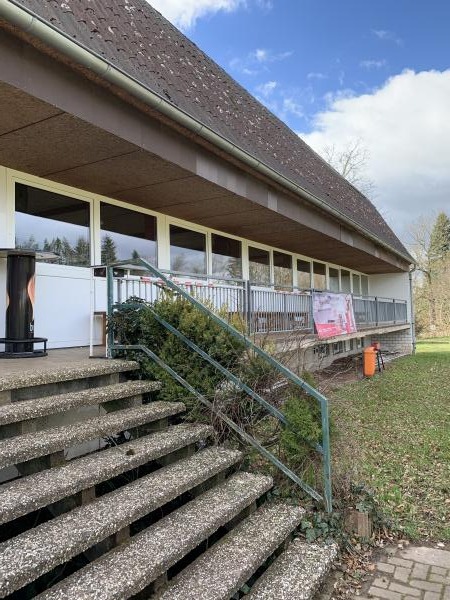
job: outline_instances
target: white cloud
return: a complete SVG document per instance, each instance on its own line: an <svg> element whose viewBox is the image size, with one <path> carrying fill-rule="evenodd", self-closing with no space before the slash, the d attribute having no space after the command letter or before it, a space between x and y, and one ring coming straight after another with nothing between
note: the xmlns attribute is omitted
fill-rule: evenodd
<svg viewBox="0 0 450 600"><path fill-rule="evenodd" d="M375 36L381 40L386 41L390 41L400 46L403 45L403 40L395 34L395 32L387 30L381 30L374 30L372 31Z"/></svg>
<svg viewBox="0 0 450 600"><path fill-rule="evenodd" d="M165 16L170 21L182 29L188 29L192 27L197 19L211 13L215 13L220 11L229 12L233 11L246 4L246 0L148 0L151 5Z"/></svg>
<svg viewBox="0 0 450 600"><path fill-rule="evenodd" d="M255 50L250 52L242 58L238 57L231 59L229 63L230 69L240 72L247 75L256 75L261 73L270 71L269 65L273 63L285 60L293 55L293 51L275 52L266 48L258 48Z"/></svg>
<svg viewBox="0 0 450 600"><path fill-rule="evenodd" d="M359 63L361 67L369 70L372 69L378 69L383 67L386 66L387 62L384 58L380 60L363 60Z"/></svg>
<svg viewBox="0 0 450 600"><path fill-rule="evenodd" d="M307 74L307 79L311 80L312 79L322 80L327 79L327 75L323 74L325 73L317 72L311 72Z"/></svg>
<svg viewBox="0 0 450 600"><path fill-rule="evenodd" d="M404 236L406 225L422 214L438 211L450 212L450 94L450 70L416 72L408 70L387 80L383 86L372 93L358 96L333 98L327 110L315 116L312 133L299 135L319 153L327 146L334 145L338 148L343 148L352 140L361 139L370 156L365 175L374 181L376 188L376 203L382 213L399 234Z"/></svg>
<svg viewBox="0 0 450 600"><path fill-rule="evenodd" d="M275 81L269 81L267 82L259 85L255 88L258 94L262 95L263 97L267 97L271 95L277 86L277 82Z"/></svg>

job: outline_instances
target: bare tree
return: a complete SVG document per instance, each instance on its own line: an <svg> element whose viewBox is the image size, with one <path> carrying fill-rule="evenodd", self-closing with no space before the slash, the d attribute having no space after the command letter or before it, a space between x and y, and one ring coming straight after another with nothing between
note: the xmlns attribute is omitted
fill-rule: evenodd
<svg viewBox="0 0 450 600"><path fill-rule="evenodd" d="M360 191L368 197L373 196L375 191L375 183L367 177L365 173L370 156L368 149L365 147L361 138L356 138L347 143L344 147L338 147L334 144L330 145L324 147L322 154L325 160L339 173Z"/></svg>

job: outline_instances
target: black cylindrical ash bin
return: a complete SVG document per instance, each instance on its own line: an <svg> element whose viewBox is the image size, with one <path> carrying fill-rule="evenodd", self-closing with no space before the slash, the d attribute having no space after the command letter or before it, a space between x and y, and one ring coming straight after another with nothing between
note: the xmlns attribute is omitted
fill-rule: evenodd
<svg viewBox="0 0 450 600"><path fill-rule="evenodd" d="M7 262L6 295L6 305L5 338L0 338L0 344L5 344L5 351L0 353L0 358L19 358L43 356L47 355L46 346L47 338L36 338L34 334L35 279L36 252L32 250L12 249L0 249L0 258L6 258ZM35 343L44 344L44 349L34 349Z"/></svg>

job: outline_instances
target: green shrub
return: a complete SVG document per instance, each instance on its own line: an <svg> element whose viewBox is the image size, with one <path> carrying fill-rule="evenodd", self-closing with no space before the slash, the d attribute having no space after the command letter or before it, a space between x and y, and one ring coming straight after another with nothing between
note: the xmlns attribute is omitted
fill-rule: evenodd
<svg viewBox="0 0 450 600"><path fill-rule="evenodd" d="M289 391L288 397L283 406L283 412L291 426L284 428L281 434L280 439L282 451L288 463L294 468L302 466L304 462L311 454L313 445L322 443L321 415L320 404L311 396L304 392L292 387ZM313 387L315 387L315 381L309 373L303 373L303 379Z"/></svg>
<svg viewBox="0 0 450 600"><path fill-rule="evenodd" d="M245 351L244 345L207 315L201 312L187 300L167 292L162 298L149 305L134 298L130 299L128 304L115 312L110 324L116 337L124 344L142 344L149 348L197 390L212 400L217 390L223 385L225 378L218 370L207 362L178 338L157 322L152 312L153 311L177 329L209 355L231 371L236 370L239 366ZM186 403L190 418L200 418L203 410L198 401L169 374L148 357L136 355L136 359L140 361L142 376L159 380L163 383L160 395L161 400L180 400Z"/></svg>

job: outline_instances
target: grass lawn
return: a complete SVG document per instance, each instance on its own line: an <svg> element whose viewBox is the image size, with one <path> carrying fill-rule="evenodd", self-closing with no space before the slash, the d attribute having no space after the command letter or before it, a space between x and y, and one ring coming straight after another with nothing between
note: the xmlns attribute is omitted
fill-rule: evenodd
<svg viewBox="0 0 450 600"><path fill-rule="evenodd" d="M334 461L337 480L346 473L356 482L365 484L373 490L383 509L410 538L450 540L450 337L418 342L417 355L398 359L390 364L385 372L371 379L345 385L332 393L331 409L335 425Z"/></svg>

